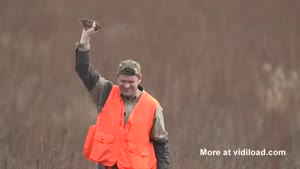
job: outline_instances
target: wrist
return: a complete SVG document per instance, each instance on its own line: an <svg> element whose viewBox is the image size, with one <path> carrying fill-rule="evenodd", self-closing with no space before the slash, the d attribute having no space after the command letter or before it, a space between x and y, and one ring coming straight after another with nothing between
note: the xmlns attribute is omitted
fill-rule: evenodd
<svg viewBox="0 0 300 169"><path fill-rule="evenodd" d="M88 44L79 42L76 42L75 44L77 48L81 51L86 51L90 50L90 46L88 42Z"/></svg>

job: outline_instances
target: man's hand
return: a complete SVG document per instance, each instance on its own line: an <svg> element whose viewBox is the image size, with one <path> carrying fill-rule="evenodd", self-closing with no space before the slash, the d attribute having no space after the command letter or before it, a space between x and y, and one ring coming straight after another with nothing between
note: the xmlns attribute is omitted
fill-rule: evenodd
<svg viewBox="0 0 300 169"><path fill-rule="evenodd" d="M99 30L95 31L96 26L96 22L94 20L92 27L86 30L87 29L83 29L82 32L81 36L80 43L84 44L89 45L90 37L98 31Z"/></svg>

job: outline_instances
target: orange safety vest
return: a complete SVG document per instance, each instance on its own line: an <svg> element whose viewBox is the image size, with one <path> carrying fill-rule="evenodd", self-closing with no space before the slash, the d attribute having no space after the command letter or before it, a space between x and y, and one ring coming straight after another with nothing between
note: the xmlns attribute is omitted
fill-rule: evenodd
<svg viewBox="0 0 300 169"><path fill-rule="evenodd" d="M124 128L124 106L119 87L114 85L104 106L101 112L98 116L96 125L93 125L89 128L84 146L84 155L87 159L101 164L107 166L113 166L116 162L119 169L156 169L157 160L156 159L153 145L150 141L150 135L156 108L157 108L158 103L156 99L146 92L143 92L138 102L132 111Z"/></svg>

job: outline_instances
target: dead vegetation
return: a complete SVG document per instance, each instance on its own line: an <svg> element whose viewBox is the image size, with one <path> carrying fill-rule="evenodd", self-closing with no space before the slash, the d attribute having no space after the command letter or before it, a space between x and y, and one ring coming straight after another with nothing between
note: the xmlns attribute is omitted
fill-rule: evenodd
<svg viewBox="0 0 300 169"><path fill-rule="evenodd" d="M82 155L82 147L88 126L95 121L96 111L85 88L75 72L75 42L79 40L81 31L78 17L87 17L102 21L104 27L92 40L92 60L95 66L103 76L115 81L116 66L121 60L129 57L137 60L141 63L144 74L143 86L157 98L164 108L166 126L169 132L170 142L172 150L172 169L184 168L189 169L293 169L300 168L299 157L300 126L299 91L300 87L299 70L300 59L299 55L300 33L299 16L299 1L287 0L259 1L239 1L235 0L223 1L170 1L63 1L39 1L35 0L21 2L12 0L8 2L1 2L0 9L1 26L0 43L1 55L0 78L0 115L0 168L7 169L94 169L95 165L85 160ZM226 150L242 148L257 149L286 150L287 156L268 157L254 156L203 157L199 155L199 148Z"/></svg>

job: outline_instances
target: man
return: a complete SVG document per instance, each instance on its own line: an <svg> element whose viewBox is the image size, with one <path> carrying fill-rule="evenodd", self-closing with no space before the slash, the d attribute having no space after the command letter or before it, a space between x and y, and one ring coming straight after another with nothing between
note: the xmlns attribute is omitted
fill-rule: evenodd
<svg viewBox="0 0 300 169"><path fill-rule="evenodd" d="M89 129L84 147L84 153L86 158L97 163L97 168L116 169L169 169L170 164L169 153L170 155L167 133L165 129L163 114L163 110L158 101L145 91L140 84L142 80L141 67L135 60L125 60L120 63L117 72L117 79L118 85L115 85L110 81L101 76L97 71L90 63L90 37L95 33L95 21L93 25L90 29L82 30L80 42L77 46L76 53L76 72L83 82L97 107L98 114L97 123Z"/></svg>

